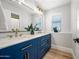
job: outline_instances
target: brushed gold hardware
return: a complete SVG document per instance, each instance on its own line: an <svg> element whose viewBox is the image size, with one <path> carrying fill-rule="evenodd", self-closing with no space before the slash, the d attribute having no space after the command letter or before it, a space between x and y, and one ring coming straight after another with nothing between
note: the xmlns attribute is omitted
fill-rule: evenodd
<svg viewBox="0 0 79 59"><path fill-rule="evenodd" d="M28 59L30 59L30 54L28 52Z"/></svg>
<svg viewBox="0 0 79 59"><path fill-rule="evenodd" d="M27 53L28 57L28 59L30 59L30 55L31 54ZM25 55L25 59L27 59L26 53Z"/></svg>
<svg viewBox="0 0 79 59"><path fill-rule="evenodd" d="M28 45L30 46L27 46L21 49L24 50L28 48L32 47L32 45Z"/></svg>

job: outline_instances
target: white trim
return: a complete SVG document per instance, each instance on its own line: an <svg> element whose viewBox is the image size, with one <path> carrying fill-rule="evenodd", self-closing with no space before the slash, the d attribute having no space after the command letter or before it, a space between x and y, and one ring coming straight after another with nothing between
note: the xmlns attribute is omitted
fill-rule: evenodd
<svg viewBox="0 0 79 59"><path fill-rule="evenodd" d="M60 46L56 45L54 45L53 43L52 48L55 48L61 50L65 52L71 53L72 51L72 49Z"/></svg>
<svg viewBox="0 0 79 59"><path fill-rule="evenodd" d="M52 44L51 47L51 48L55 48L68 53L71 53L73 57L73 59L76 59L76 57L72 49L70 48L65 47Z"/></svg>
<svg viewBox="0 0 79 59"><path fill-rule="evenodd" d="M72 53L73 59L77 59L73 51L72 49Z"/></svg>

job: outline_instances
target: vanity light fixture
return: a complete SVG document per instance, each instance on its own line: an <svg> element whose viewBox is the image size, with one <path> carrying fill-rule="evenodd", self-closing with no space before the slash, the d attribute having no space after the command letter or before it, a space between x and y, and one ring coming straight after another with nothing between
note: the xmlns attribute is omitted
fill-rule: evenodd
<svg viewBox="0 0 79 59"><path fill-rule="evenodd" d="M17 0L13 0L11 1L15 1Z"/></svg>
<svg viewBox="0 0 79 59"><path fill-rule="evenodd" d="M25 1L23 0L18 0L18 3L20 4Z"/></svg>
<svg viewBox="0 0 79 59"><path fill-rule="evenodd" d="M38 6L37 5L38 10L42 12L43 12L43 9Z"/></svg>
<svg viewBox="0 0 79 59"><path fill-rule="evenodd" d="M27 3L23 1L21 1L20 4L26 6L24 7L28 7L32 9L33 11L34 9L34 12L39 14L43 14L41 9L41 7L39 11L39 8L38 8ZM40 10L41 10L41 11L40 12Z"/></svg>
<svg viewBox="0 0 79 59"><path fill-rule="evenodd" d="M25 1L23 0L9 0L11 1L18 2L20 4Z"/></svg>
<svg viewBox="0 0 79 59"><path fill-rule="evenodd" d="M10 0L16 2L19 4L29 8L33 10L34 10L34 12L39 14L43 14L42 9L38 7L33 6L25 2L25 0Z"/></svg>

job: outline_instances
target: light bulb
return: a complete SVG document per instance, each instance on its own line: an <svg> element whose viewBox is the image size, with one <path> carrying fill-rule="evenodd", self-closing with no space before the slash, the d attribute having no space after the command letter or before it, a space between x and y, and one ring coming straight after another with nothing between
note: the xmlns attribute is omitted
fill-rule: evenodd
<svg viewBox="0 0 79 59"><path fill-rule="evenodd" d="M24 0L19 0L19 2L24 2Z"/></svg>
<svg viewBox="0 0 79 59"><path fill-rule="evenodd" d="M11 1L15 1L17 0L13 0Z"/></svg>

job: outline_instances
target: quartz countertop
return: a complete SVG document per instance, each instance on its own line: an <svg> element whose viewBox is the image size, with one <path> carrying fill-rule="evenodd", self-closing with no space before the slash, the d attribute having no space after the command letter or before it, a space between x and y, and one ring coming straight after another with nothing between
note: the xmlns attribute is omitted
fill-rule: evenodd
<svg viewBox="0 0 79 59"><path fill-rule="evenodd" d="M0 49L6 48L6 47L10 46L21 43L26 41L31 40L35 38L40 37L51 33L38 33L40 34L30 35L23 35L20 37L10 38L6 38L0 39Z"/></svg>

